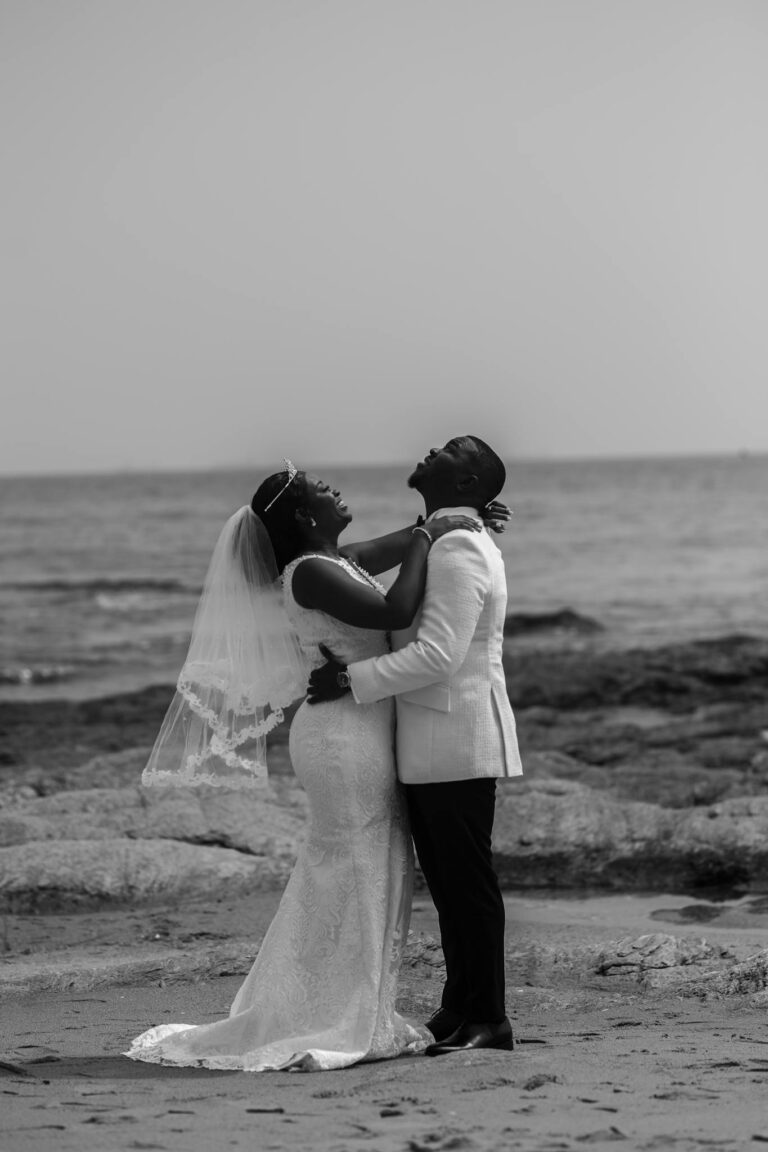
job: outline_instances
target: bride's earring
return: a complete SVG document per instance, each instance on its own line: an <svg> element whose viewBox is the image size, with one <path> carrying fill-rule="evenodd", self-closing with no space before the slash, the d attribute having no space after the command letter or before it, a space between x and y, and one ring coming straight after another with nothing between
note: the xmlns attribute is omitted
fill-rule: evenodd
<svg viewBox="0 0 768 1152"><path fill-rule="evenodd" d="M314 528L315 526L316 528L316 522L314 518L310 517L309 522L310 526Z"/></svg>

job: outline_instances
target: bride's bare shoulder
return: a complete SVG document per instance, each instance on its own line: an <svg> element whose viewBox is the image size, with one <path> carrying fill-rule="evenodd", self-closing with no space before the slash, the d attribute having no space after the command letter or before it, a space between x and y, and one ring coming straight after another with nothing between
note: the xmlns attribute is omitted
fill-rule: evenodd
<svg viewBox="0 0 768 1152"><path fill-rule="evenodd" d="M294 598L302 607L315 608L318 590L327 587L333 587L349 581L350 577L342 562L334 557L317 554L311 554L297 558L285 569L284 580L289 578Z"/></svg>

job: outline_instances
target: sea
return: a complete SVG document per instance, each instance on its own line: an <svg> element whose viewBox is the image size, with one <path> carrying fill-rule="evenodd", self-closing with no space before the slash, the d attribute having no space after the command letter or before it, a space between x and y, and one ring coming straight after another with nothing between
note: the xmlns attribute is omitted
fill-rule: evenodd
<svg viewBox="0 0 768 1152"><path fill-rule="evenodd" d="M0 699L83 699L174 683L184 657L195 609L211 551L223 522L250 497L271 465L250 470L173 473L0 477ZM768 456L744 454L729 457L510 462L504 498L515 512L507 531L496 538L506 562L510 612L543 618L565 607L602 625L596 636L540 631L534 642L632 647L743 633L768 636ZM369 538L413 521L421 509L418 496L406 487L407 464L382 467L317 466L314 471L342 491L355 518L340 542Z"/></svg>

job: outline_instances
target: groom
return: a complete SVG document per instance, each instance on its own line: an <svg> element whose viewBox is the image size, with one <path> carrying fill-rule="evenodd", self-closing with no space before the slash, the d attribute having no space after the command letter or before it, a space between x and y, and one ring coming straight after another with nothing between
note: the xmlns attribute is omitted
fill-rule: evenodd
<svg viewBox="0 0 768 1152"><path fill-rule="evenodd" d="M359 705L396 696L398 774L405 787L415 848L439 917L447 974L440 1008L426 1024L436 1039L426 1050L430 1056L476 1048L513 1048L513 1039L504 996L504 906L492 861L491 840L494 815L496 778L522 774L514 720L506 691L502 660L503 627L506 607L506 584L502 554L487 533L458 530L442 536L430 550L426 588L421 610L409 628L392 634L393 653L351 664L347 668L332 659L311 674L309 698L312 703L337 698L350 689ZM478 437L464 435L429 453L407 480L423 497L427 519L416 531L429 531L430 517L458 512L476 516L502 489L507 475L501 459Z"/></svg>

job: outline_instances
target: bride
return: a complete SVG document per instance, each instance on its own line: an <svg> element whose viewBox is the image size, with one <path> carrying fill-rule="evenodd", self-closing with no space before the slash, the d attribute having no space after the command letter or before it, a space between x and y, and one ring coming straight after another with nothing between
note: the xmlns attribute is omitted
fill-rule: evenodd
<svg viewBox="0 0 768 1152"><path fill-rule="evenodd" d="M301 704L291 725L288 745L293 768L310 801L306 840L255 961L225 1019L203 1025L167 1024L151 1028L133 1041L128 1057L165 1064L251 1071L333 1069L416 1050L430 1040L395 1011L397 977L408 929L413 868L412 848L394 764L392 700L360 706L348 694L319 708ZM455 529L480 529L478 521L463 515L446 516L369 541L338 548L339 536L353 518L337 489L285 462L286 469L267 478L247 505L227 521L214 551L178 688L142 777L143 783L257 787L266 783L266 734L283 720L283 708L305 694L309 671L324 661L321 644L347 663L387 652L387 631L409 625L424 593L429 547L441 535ZM398 565L401 570L388 592L373 577ZM504 513L494 505L487 512L489 519Z"/></svg>

